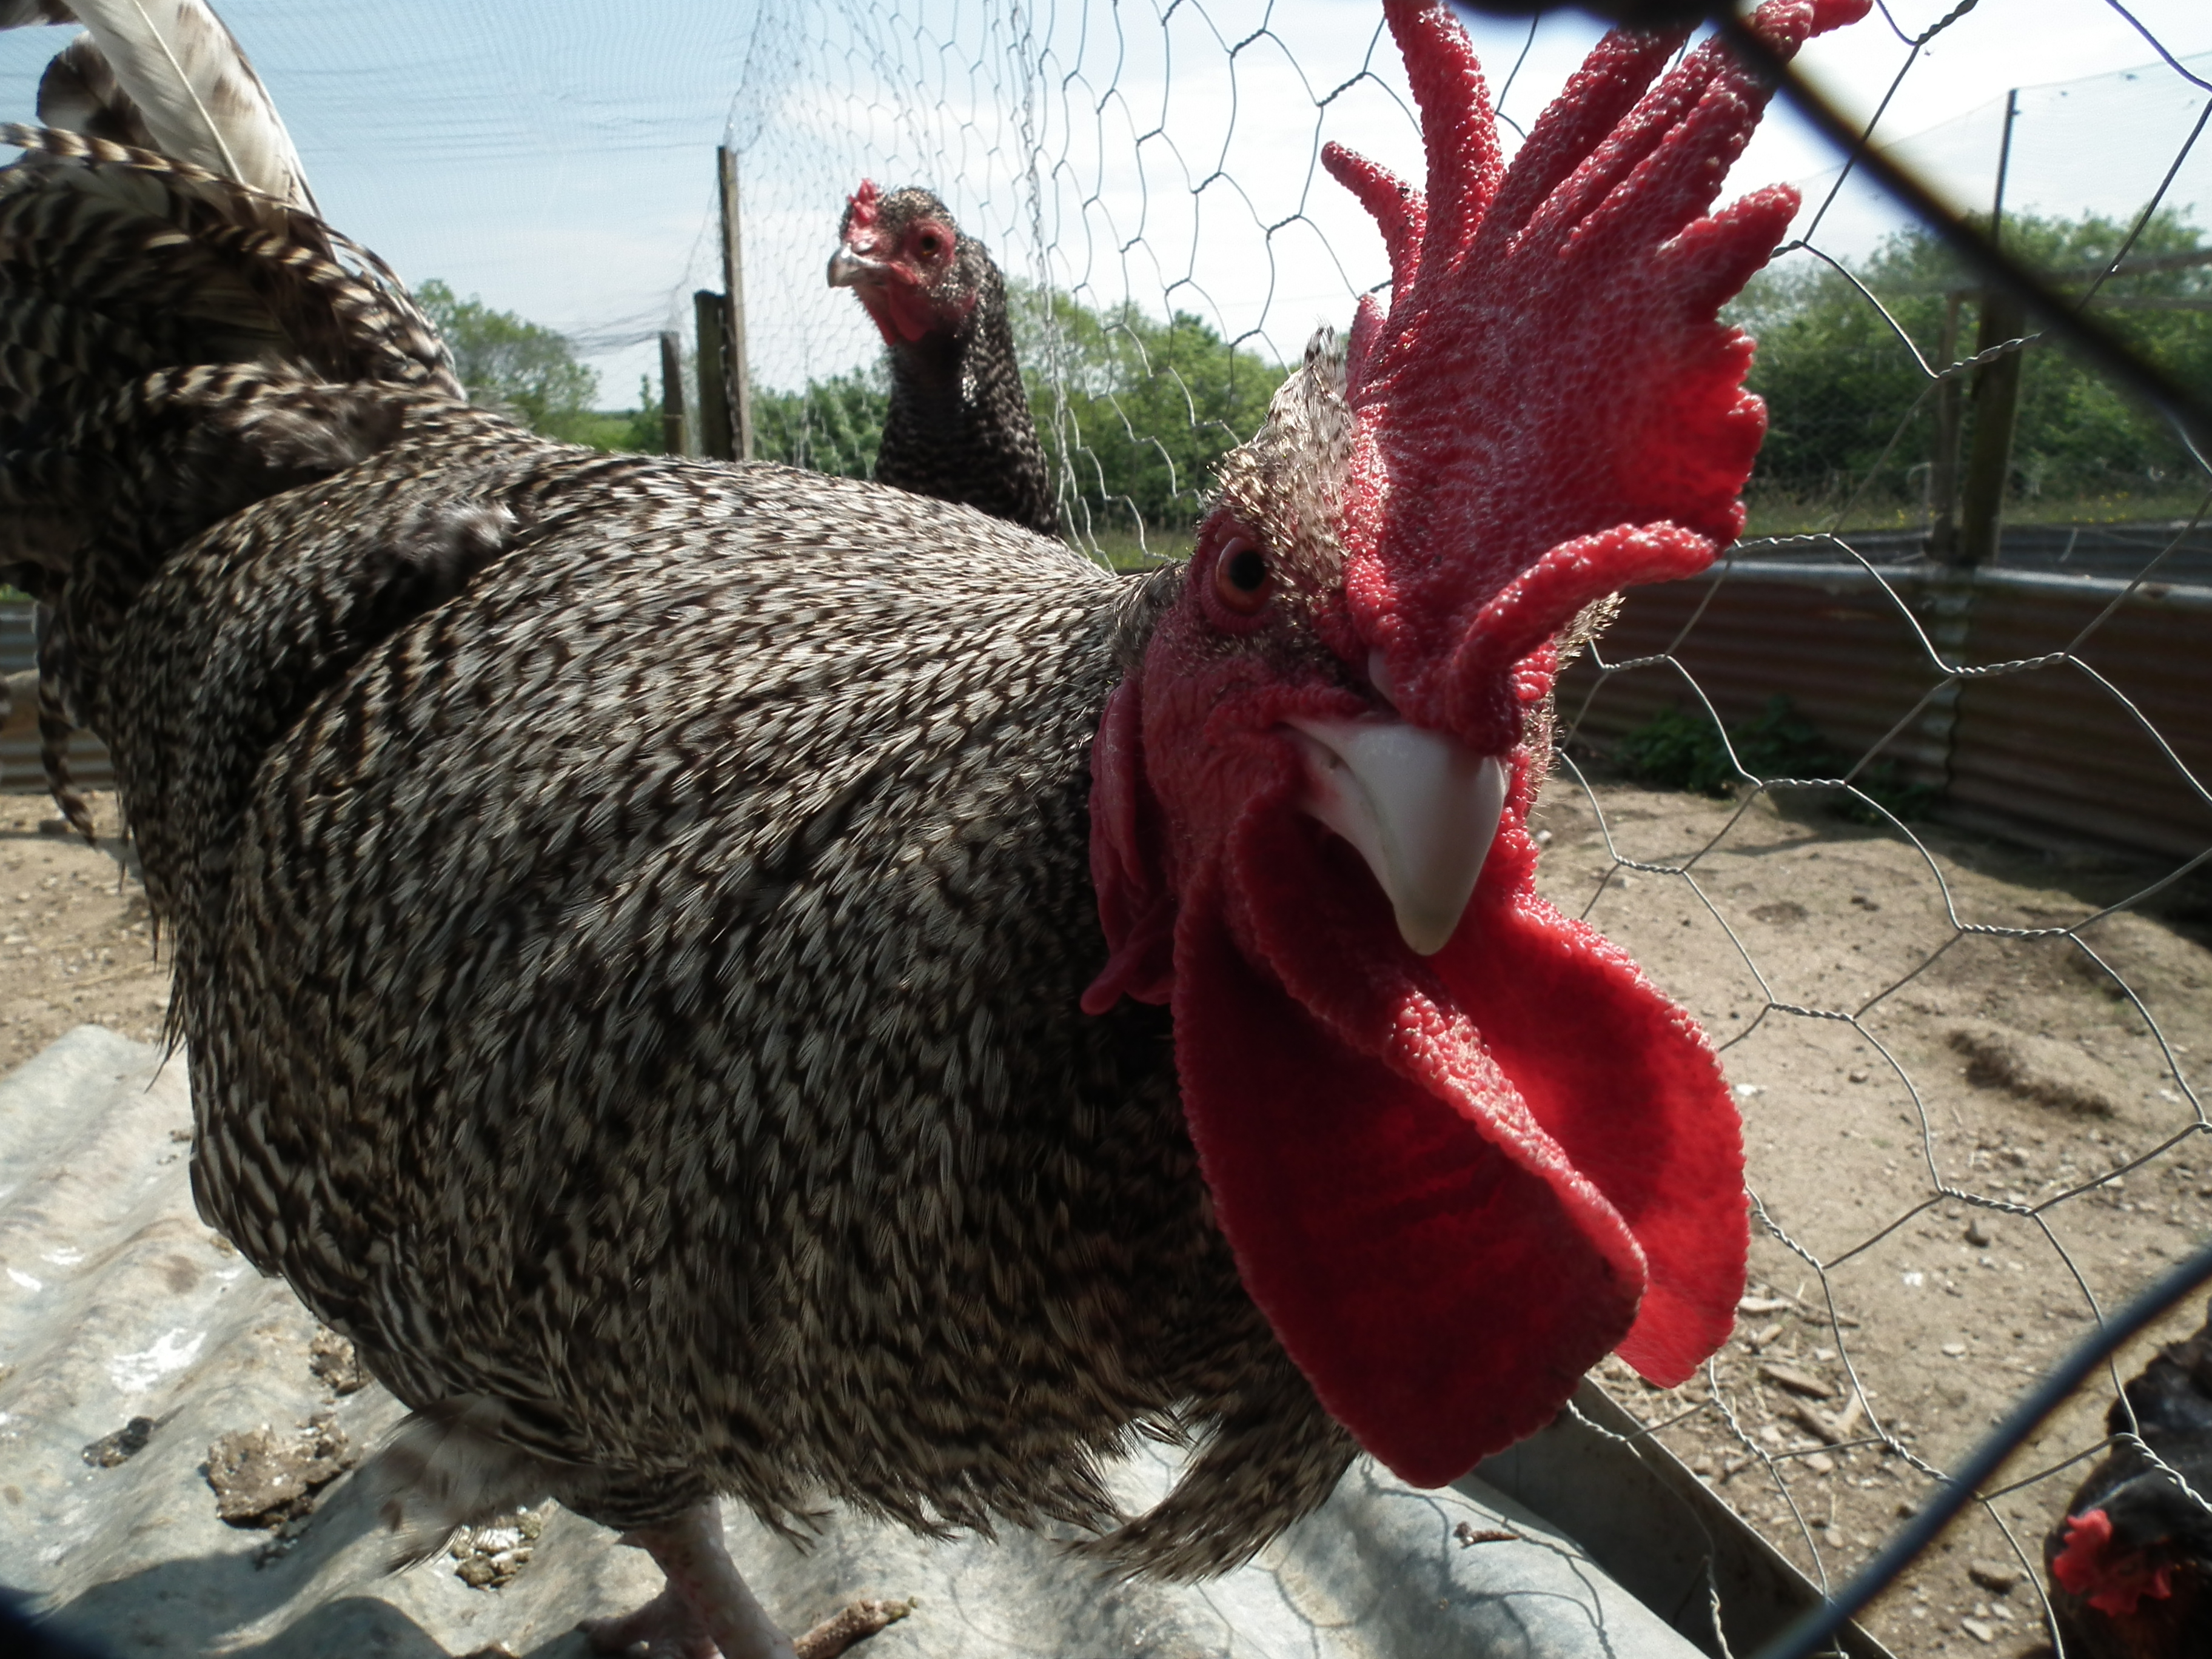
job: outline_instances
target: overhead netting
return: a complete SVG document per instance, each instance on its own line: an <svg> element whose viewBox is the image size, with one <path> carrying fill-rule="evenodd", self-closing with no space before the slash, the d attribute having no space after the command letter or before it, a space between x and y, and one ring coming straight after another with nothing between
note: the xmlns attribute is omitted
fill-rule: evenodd
<svg viewBox="0 0 2212 1659"><path fill-rule="evenodd" d="M2177 432L2048 337L1979 338L1989 307L1972 269L1830 155L1806 168L1797 239L1737 307L1759 334L1775 430L1751 495L1753 533L1706 580L1639 592L1561 688L1562 768L1542 806L1550 896L1626 944L1721 1043L1745 1116L1757 1248L1736 1338L1694 1382L1662 1394L1612 1368L1607 1386L1723 1499L1824 1584L1862 1565L2063 1349L2207 1231L2212 1159L2193 1059L2212 1042L2212 905L2199 868L2211 846L2212 536L2203 525L2209 477ZM1181 5L793 7L762 22L732 126L743 160L749 290L778 296L748 319L757 382L764 450L849 471L873 452L874 337L849 295L821 286L840 202L861 178L933 187L1013 279L1025 367L1078 539L1115 559L1177 552L1217 455L1248 433L1309 332L1388 278L1379 239L1317 164L1330 137L1412 171L1419 145L1395 52L1365 8ZM2005 168L2000 244L2067 287L2153 360L2212 385L2212 275L2200 208L2212 198L2206 59L2169 62L2149 29L2135 68L2072 81L2065 20L2040 19L2050 47L2008 109L2004 88L1888 149L1985 227ZM2104 1409L2152 1346L2140 1342L2021 1452L1999 1485L1876 1605L1869 1626L1899 1653L2020 1646L2044 1624L2042 1539L2105 1444ZM1905 4L1875 14L1826 72L1846 107L1908 109L1929 76L1956 76L2003 18ZM1589 32L1561 21L1486 33L1510 137L1539 110ZM1990 364L2018 368L2011 453L1987 459ZM1968 498L1993 475L2002 486L1995 547L1960 549L1991 516Z"/></svg>

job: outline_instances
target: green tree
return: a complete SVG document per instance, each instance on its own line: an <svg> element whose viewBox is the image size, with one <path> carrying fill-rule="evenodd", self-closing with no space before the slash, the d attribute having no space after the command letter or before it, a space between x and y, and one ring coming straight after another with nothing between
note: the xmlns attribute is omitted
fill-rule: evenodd
<svg viewBox="0 0 2212 1659"><path fill-rule="evenodd" d="M1185 313L1160 322L1128 304L1103 313L1055 293L1044 303L1031 286L1011 284L1009 303L1029 397L1048 457L1072 470L1078 494L1090 504L1092 527L1109 530L1178 530L1194 522L1222 458L1256 429L1285 372L1253 352L1232 347L1200 319ZM888 376L879 363L786 392L757 386L752 394L757 456L848 477L871 477L888 404Z"/></svg>
<svg viewBox="0 0 2212 1659"><path fill-rule="evenodd" d="M457 372L471 401L506 411L541 434L569 441L596 441L624 435L619 417L611 423L617 430L609 434L610 421L592 410L599 382L597 374L578 360L572 343L559 332L508 312L494 310L477 296L460 301L447 283L434 278L418 286L415 296L453 354Z"/></svg>
<svg viewBox="0 0 2212 1659"><path fill-rule="evenodd" d="M1222 458L1255 432L1285 371L1252 351L1234 347L1200 318L1180 311L1163 323L1128 303L1102 313L1055 292L1042 305L1034 289L1016 283L1010 293L1018 349L1047 451L1072 469L1077 490L1112 527L1178 530L1195 522ZM1057 398L1052 377L1055 366L1061 374Z"/></svg>
<svg viewBox="0 0 2212 1659"><path fill-rule="evenodd" d="M756 457L838 476L871 478L888 406L888 376L881 364L811 382L802 392L779 392L755 387L751 403Z"/></svg>
<svg viewBox="0 0 2212 1659"><path fill-rule="evenodd" d="M1768 402L1769 433L1754 474L1753 490L1830 507L1853 495L1880 505L1917 503L1936 434L1930 383L1906 347L1849 276L1826 264L1803 258L1757 275L1727 314L1759 342L1748 384ZM2076 501L2091 497L2154 495L2191 470L2186 453L2170 428L2046 336L2026 349L2011 483L2015 498ZM1939 367L1951 295L1960 295L1953 359L1974 352L1979 312L1978 285L1935 234L1916 228L1893 237L1850 274L1875 295L1929 362ZM2182 265L2112 277L2100 289L2095 310L2113 330L2153 360L2200 386L2212 378L2212 265ZM2107 265L2126 237L2126 225L2092 215L2072 220L2011 215L2003 227L2006 248L2050 276L2063 292L2085 292L2088 271ZM2130 264L2204 252L2204 234L2171 209L2154 216L2129 252Z"/></svg>

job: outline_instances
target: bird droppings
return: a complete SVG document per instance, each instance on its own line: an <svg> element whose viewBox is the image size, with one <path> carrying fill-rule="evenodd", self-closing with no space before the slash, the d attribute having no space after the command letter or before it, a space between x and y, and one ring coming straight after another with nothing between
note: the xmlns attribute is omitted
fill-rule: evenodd
<svg viewBox="0 0 2212 1659"><path fill-rule="evenodd" d="M206 1480L216 1495L218 1517L240 1528L276 1528L311 1512L317 1491L355 1465L359 1456L331 1413L318 1412L295 1434L283 1437L268 1425L224 1434L210 1447L205 1468Z"/></svg>
<svg viewBox="0 0 2212 1659"><path fill-rule="evenodd" d="M85 1463L94 1468L111 1468L118 1467L146 1448L157 1425L154 1419L135 1415L122 1427L84 1446L81 1454Z"/></svg>
<svg viewBox="0 0 2212 1659"><path fill-rule="evenodd" d="M495 1518L487 1523L461 1530L447 1551L454 1562L453 1575L473 1589L496 1590L513 1580L532 1559L547 1518L543 1507Z"/></svg>
<svg viewBox="0 0 2212 1659"><path fill-rule="evenodd" d="M333 1396L341 1397L357 1392L371 1380L360 1363L352 1341L325 1328L319 1328L309 1346L309 1369Z"/></svg>

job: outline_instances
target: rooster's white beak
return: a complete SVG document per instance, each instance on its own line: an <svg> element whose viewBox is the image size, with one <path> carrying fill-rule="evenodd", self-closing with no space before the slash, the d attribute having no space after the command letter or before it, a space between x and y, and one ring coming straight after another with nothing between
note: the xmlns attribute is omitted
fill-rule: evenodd
<svg viewBox="0 0 2212 1659"><path fill-rule="evenodd" d="M1391 902L1400 933L1412 951L1425 957L1440 951L1456 929L1494 838L1510 776L1502 760L1472 751L1446 736L1397 720L1287 720L1298 744L1308 781L1301 807L1357 848Z"/></svg>

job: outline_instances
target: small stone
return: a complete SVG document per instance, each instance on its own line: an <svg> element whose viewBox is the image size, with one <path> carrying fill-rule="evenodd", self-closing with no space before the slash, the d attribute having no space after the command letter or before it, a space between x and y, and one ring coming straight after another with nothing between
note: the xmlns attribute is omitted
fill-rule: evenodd
<svg viewBox="0 0 2212 1659"><path fill-rule="evenodd" d="M1833 1474L1836 1465L1832 1458L1825 1453L1814 1453L1803 1459L1807 1468L1817 1475L1826 1475Z"/></svg>
<svg viewBox="0 0 2212 1659"><path fill-rule="evenodd" d="M1941 1352L1948 1357L1955 1358L1963 1357L1966 1352L1966 1345L1962 1341L1952 1341L1942 1345Z"/></svg>
<svg viewBox="0 0 2212 1659"><path fill-rule="evenodd" d="M145 1449L156 1426L155 1419L143 1416L134 1416L123 1427L85 1446L81 1453L83 1461L91 1467L112 1468L118 1466Z"/></svg>
<svg viewBox="0 0 2212 1659"><path fill-rule="evenodd" d="M1993 1236L1978 1216L1969 1222L1964 1235L1966 1243L1977 1248L1987 1248L1993 1241Z"/></svg>
<svg viewBox="0 0 2212 1659"><path fill-rule="evenodd" d="M1960 1627L1966 1633L1984 1644L1994 1643L1997 1632L1990 1625L1972 1618L1966 1618L1960 1620Z"/></svg>
<svg viewBox="0 0 2212 1659"><path fill-rule="evenodd" d="M1999 1596L2008 1595L2024 1581L2024 1575L2015 1565L1998 1561L1977 1559L1970 1562L1966 1569L1969 1578L1977 1585Z"/></svg>
<svg viewBox="0 0 2212 1659"><path fill-rule="evenodd" d="M1855 1068L1848 1073L1849 1080L1854 1084L1864 1084L1869 1080L1869 1073L1865 1068Z"/></svg>

